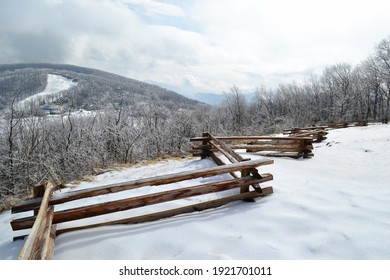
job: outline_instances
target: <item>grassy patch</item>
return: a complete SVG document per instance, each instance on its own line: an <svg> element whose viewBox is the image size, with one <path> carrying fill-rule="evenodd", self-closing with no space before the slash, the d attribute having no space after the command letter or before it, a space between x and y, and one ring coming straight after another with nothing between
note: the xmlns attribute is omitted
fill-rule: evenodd
<svg viewBox="0 0 390 280"><path fill-rule="evenodd" d="M6 210L8 210L14 205L20 202L29 198L31 198L31 196L27 195L14 195L6 197L0 201L0 213Z"/></svg>

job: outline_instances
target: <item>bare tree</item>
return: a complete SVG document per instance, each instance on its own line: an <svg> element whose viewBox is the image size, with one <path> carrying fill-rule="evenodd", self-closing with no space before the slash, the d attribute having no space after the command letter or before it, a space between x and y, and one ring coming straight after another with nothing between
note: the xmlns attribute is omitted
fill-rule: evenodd
<svg viewBox="0 0 390 280"><path fill-rule="evenodd" d="M8 113L6 117L6 124L4 133L5 139L2 154L3 160L3 164L1 172L2 177L5 182L4 190L6 194L15 194L18 189L17 180L18 172L17 167L18 163L17 159L18 153L18 147L19 127L22 123L23 116L23 112L20 112L17 108L17 101L20 94L18 94L13 97Z"/></svg>
<svg viewBox="0 0 390 280"><path fill-rule="evenodd" d="M376 48L375 57L378 62L379 67L378 68L382 82L381 83L380 89L382 93L384 101L383 112L383 119L387 124L390 114L390 36L383 40L378 44Z"/></svg>
<svg viewBox="0 0 390 280"><path fill-rule="evenodd" d="M241 91L237 86L233 86L229 93L225 93L225 102L231 121L231 128L234 133L240 133L244 131L244 125L246 121L246 101Z"/></svg>

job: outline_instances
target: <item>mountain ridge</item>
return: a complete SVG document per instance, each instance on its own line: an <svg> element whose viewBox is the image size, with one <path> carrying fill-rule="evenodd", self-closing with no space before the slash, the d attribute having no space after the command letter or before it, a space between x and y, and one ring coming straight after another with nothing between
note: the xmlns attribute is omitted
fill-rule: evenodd
<svg viewBox="0 0 390 280"><path fill-rule="evenodd" d="M1 101L0 110L10 106L16 96L16 102L25 99L32 95L36 94L44 89L47 83L47 74L54 74L78 81L78 85L68 90L56 104L66 107L75 106L75 109L85 109L89 110L102 109L109 104L118 104L135 106L139 103L148 103L153 102L160 105L164 105L172 107L186 108L198 105L200 102L184 96L174 91L166 89L157 85L140 81L97 69L90 68L67 64L33 63L20 63L16 64L4 64L0 65L0 99Z"/></svg>

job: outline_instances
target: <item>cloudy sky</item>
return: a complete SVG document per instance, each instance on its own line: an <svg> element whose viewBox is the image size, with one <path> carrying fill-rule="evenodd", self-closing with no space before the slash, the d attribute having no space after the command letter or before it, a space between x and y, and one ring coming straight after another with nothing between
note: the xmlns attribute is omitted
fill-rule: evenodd
<svg viewBox="0 0 390 280"><path fill-rule="evenodd" d="M274 87L281 83L304 80L314 74L320 74L325 67L337 63L346 62L356 65L370 55L379 41L390 35L390 0L320 0L168 0L0 0L0 63L39 62L64 63L100 69L144 81L152 81L183 93L210 92L221 93L236 85L244 91L252 91L258 86Z"/></svg>

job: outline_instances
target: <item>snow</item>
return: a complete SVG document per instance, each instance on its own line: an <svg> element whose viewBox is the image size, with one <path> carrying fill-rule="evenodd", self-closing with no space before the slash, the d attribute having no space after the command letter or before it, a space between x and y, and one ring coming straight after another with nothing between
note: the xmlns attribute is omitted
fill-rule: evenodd
<svg viewBox="0 0 390 280"><path fill-rule="evenodd" d="M162 260L179 259L186 260L205 259L269 259L273 260L344 259L390 259L390 125L371 125L366 127L355 127L328 131L328 139L321 143L315 144L314 157L309 159L274 158L275 164L259 167L260 173L272 173L275 179L261 186L273 185L274 194L257 200L253 203L237 202L213 209L142 224L109 226L67 233L57 236L54 259L124 259L145 260L158 259ZM195 159L167 160L155 164L135 166L124 170L109 172L96 177L95 181L72 186L68 191L152 176L209 167L215 164L209 159L201 160ZM16 259L24 241L11 242L13 234L9 225L11 216L8 210L0 215L0 259ZM88 219L88 223L137 215L169 207L177 207L199 201L196 197L191 199L181 200L151 207L146 207ZM138 195L197 184L219 179L211 177L158 187L148 187L116 194L111 196L118 198L128 195ZM57 210L80 205L105 201L113 197L107 195L55 207ZM58 227L82 225L87 221L75 221ZM242 153L244 157L259 159L259 155ZM206 199L219 195L208 195Z"/></svg>
<svg viewBox="0 0 390 280"><path fill-rule="evenodd" d="M62 76L52 74L48 74L47 79L47 84L44 90L44 91L41 92L31 96L23 100L18 103L20 106L25 106L31 102L33 102L37 100L46 99L49 97L51 97L56 99L60 96L55 95L63 91L67 90L76 85L78 84L71 79L66 78Z"/></svg>

